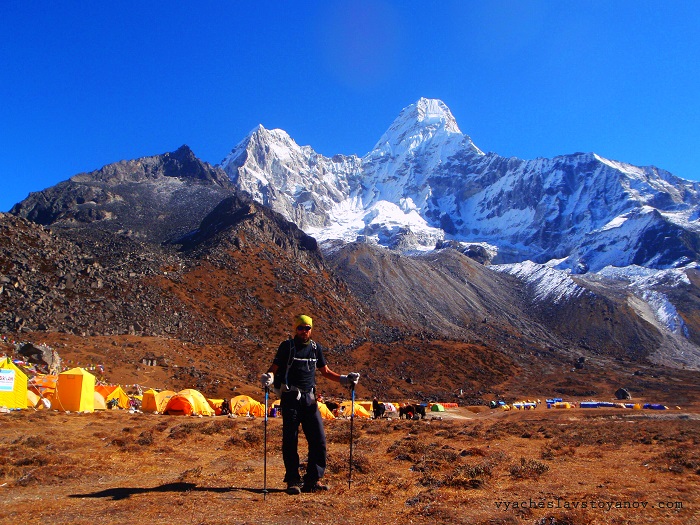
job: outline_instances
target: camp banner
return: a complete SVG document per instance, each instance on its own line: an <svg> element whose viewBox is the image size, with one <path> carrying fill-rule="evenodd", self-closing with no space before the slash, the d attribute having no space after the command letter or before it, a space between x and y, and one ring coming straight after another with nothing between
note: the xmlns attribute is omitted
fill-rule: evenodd
<svg viewBox="0 0 700 525"><path fill-rule="evenodd" d="M0 369L0 392L12 392L14 389L15 371L10 369Z"/></svg>

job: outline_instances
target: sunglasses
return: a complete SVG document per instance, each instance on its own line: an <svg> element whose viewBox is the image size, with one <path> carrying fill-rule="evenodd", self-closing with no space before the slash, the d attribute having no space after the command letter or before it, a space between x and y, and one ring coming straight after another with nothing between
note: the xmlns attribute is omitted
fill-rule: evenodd
<svg viewBox="0 0 700 525"><path fill-rule="evenodd" d="M309 326L299 326L295 329L298 331L310 331L311 329L311 327Z"/></svg>

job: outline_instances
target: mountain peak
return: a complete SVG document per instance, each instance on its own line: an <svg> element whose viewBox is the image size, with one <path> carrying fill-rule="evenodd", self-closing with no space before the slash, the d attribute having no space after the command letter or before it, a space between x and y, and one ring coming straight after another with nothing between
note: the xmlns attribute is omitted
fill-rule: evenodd
<svg viewBox="0 0 700 525"><path fill-rule="evenodd" d="M439 99L430 99L422 97L414 104L404 109L399 117L400 119L406 111L409 114L405 116L414 118L416 122L425 125L439 124L443 126L446 131L452 133L461 133L456 121L447 105Z"/></svg>
<svg viewBox="0 0 700 525"><path fill-rule="evenodd" d="M416 102L404 108L399 114L389 129L414 129L430 128L436 131L440 130L449 133L453 133L462 134L455 119L447 105L442 101L438 99L430 99L422 97Z"/></svg>
<svg viewBox="0 0 700 525"><path fill-rule="evenodd" d="M446 104L440 100L436 99L421 98L416 102L406 107L402 110L389 128L376 144L373 150L368 156L399 155L403 152L414 152L428 144L438 148L446 145L448 149L463 148L478 154L483 154L472 142L470 138L461 132L454 117Z"/></svg>

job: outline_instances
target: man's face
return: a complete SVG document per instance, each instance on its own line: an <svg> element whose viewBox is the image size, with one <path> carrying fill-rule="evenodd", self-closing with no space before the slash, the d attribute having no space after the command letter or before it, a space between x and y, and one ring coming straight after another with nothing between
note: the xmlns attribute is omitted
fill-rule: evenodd
<svg viewBox="0 0 700 525"><path fill-rule="evenodd" d="M297 337L301 339L304 342L310 341L311 327L307 325L301 325L296 328L296 333Z"/></svg>

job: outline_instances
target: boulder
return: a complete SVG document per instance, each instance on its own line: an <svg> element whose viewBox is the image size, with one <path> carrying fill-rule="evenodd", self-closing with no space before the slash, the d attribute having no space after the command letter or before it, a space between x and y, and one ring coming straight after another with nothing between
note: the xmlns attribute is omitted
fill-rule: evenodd
<svg viewBox="0 0 700 525"><path fill-rule="evenodd" d="M619 388L615 393L615 397L619 400L627 400L632 399L631 395L627 390L623 388Z"/></svg>

